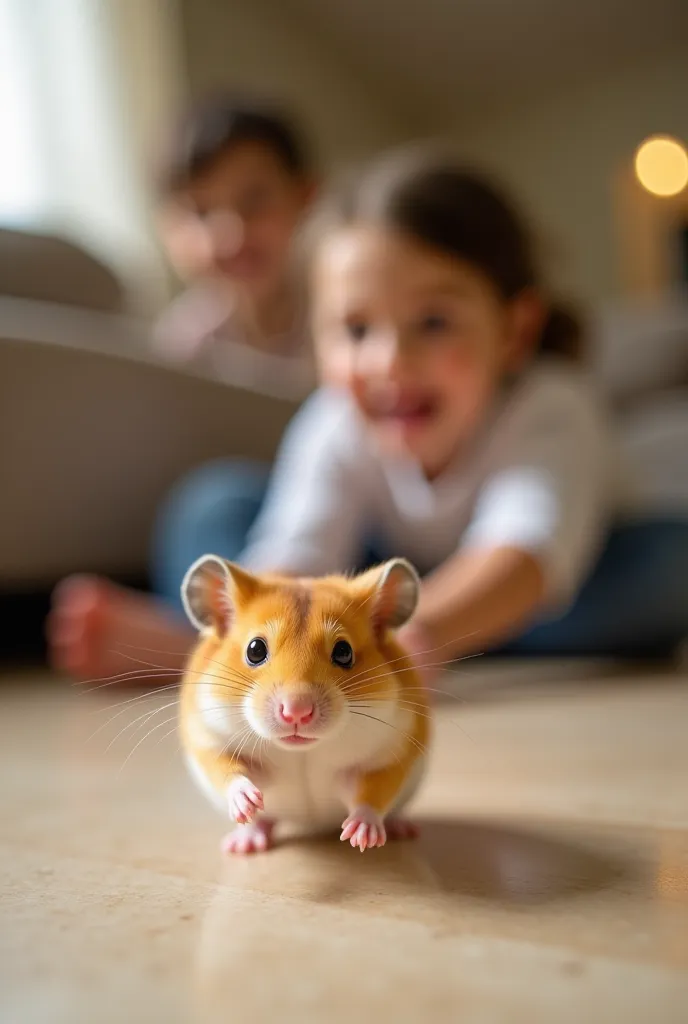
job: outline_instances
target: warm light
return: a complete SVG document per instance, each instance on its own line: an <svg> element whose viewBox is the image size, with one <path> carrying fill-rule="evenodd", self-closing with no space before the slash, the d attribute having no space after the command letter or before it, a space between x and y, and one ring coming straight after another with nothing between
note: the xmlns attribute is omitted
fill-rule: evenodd
<svg viewBox="0 0 688 1024"><path fill-rule="evenodd" d="M677 195L688 185L688 154L684 146L677 140L669 136L658 135L647 139L638 149L635 156L635 169L637 177L644 188L655 195L667 197Z"/></svg>

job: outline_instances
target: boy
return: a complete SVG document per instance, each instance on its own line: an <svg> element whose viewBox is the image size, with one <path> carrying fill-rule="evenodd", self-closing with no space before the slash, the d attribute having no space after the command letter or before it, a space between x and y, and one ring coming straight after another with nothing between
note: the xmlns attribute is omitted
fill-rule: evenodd
<svg viewBox="0 0 688 1024"><path fill-rule="evenodd" d="M160 178L161 204L159 223L161 237L173 267L189 287L161 318L155 333L156 346L167 356L206 365L214 374L243 386L274 389L300 399L310 386L310 364L303 301L290 264L293 236L313 191L307 155L295 129L284 116L267 108L221 96L207 100L194 107L179 125Z"/></svg>

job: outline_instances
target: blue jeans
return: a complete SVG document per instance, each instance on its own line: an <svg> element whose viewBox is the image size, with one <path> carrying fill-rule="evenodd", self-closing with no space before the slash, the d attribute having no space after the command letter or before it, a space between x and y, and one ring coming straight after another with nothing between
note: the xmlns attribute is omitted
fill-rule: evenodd
<svg viewBox="0 0 688 1024"><path fill-rule="evenodd" d="M688 635L688 519L660 517L619 525L613 529L600 559L572 606L558 619L534 624L524 635L500 649L500 653L527 655L605 656L635 658L668 656ZM158 593L180 610L179 587L184 574L193 560L210 551L231 560L239 560L249 530L262 506L270 470L260 465L224 459L202 466L183 480L171 494L158 519L154 539L153 562L153 584Z"/></svg>

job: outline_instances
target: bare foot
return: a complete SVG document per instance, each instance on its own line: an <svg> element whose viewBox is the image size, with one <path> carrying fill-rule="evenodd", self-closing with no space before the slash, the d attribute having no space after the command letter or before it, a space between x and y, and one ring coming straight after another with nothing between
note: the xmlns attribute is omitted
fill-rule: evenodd
<svg viewBox="0 0 688 1024"><path fill-rule="evenodd" d="M222 851L227 854L248 854L267 851L272 845L272 838L273 822L267 819L259 819L250 824L237 825L232 831L225 836L222 842Z"/></svg>
<svg viewBox="0 0 688 1024"><path fill-rule="evenodd" d="M119 587L104 579L85 576L72 576L61 582L55 590L47 628L51 662L55 668L83 680L110 679L121 674L121 683L140 685L166 685L175 681L174 670L181 674L186 656L193 642L194 634L184 623L155 599L143 593Z"/></svg>

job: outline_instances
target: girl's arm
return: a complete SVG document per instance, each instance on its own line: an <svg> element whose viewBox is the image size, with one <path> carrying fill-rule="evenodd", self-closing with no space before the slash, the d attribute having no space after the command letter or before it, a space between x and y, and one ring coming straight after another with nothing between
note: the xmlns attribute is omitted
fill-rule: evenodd
<svg viewBox="0 0 688 1024"><path fill-rule="evenodd" d="M615 490L613 456L606 428L594 402L584 389L564 385L550 394L548 404L533 410L531 430L522 430L506 451L504 459L485 482L460 549L424 581L417 613L401 637L420 665L443 661L493 648L526 630L547 612L554 615L575 598L603 543Z"/></svg>
<svg viewBox="0 0 688 1024"><path fill-rule="evenodd" d="M529 552L510 545L490 548L459 551L423 582L418 609L412 621L400 634L401 641L416 659L419 666L429 666L423 673L426 678L431 678L438 663L488 649L513 636L536 616L546 597L545 576L540 560Z"/></svg>

